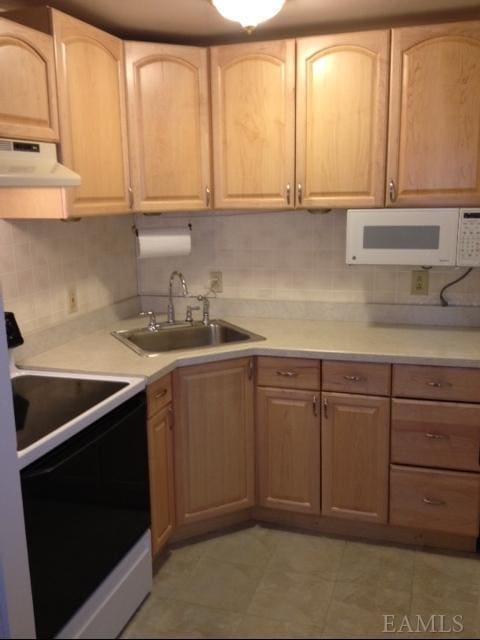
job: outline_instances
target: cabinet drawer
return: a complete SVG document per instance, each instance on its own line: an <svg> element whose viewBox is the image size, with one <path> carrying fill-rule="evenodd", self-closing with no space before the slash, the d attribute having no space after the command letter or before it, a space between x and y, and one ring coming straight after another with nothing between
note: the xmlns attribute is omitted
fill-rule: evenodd
<svg viewBox="0 0 480 640"><path fill-rule="evenodd" d="M390 524L469 536L477 536L479 529L480 476L474 474L424 469L415 469L392 465L390 477Z"/></svg>
<svg viewBox="0 0 480 640"><path fill-rule="evenodd" d="M293 358L269 357L259 357L257 361L258 371L258 385L262 386L292 388L295 389L320 390L320 361L316 360Z"/></svg>
<svg viewBox="0 0 480 640"><path fill-rule="evenodd" d="M480 369L474 369L445 367L398 365L393 366L393 396L448 400L464 402L480 402Z"/></svg>
<svg viewBox="0 0 480 640"><path fill-rule="evenodd" d="M172 385L171 376L170 374L147 386L147 395L148 417L152 416L172 401Z"/></svg>
<svg viewBox="0 0 480 640"><path fill-rule="evenodd" d="M391 387L391 366L387 364L347 362L323 361L322 366L322 382L323 390L331 391L372 395L389 396Z"/></svg>
<svg viewBox="0 0 480 640"><path fill-rule="evenodd" d="M394 463L462 470L480 471L480 405L474 405L393 399L392 406L391 458Z"/></svg>

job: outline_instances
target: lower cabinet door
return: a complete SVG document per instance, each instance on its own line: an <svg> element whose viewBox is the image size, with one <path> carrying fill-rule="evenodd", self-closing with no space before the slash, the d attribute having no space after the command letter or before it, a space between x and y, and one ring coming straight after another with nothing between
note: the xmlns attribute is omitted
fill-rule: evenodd
<svg viewBox="0 0 480 640"><path fill-rule="evenodd" d="M222 362L176 369L174 376L175 425L175 476L177 524L185 524L195 522L241 510L253 506L255 501L254 471L255 467L253 397L253 358L241 358Z"/></svg>
<svg viewBox="0 0 480 640"><path fill-rule="evenodd" d="M391 472L390 524L469 536L478 536L479 529L480 479L479 474L407 467L392 465Z"/></svg>
<svg viewBox="0 0 480 640"><path fill-rule="evenodd" d="M257 448L259 504L263 506L291 511L314 514L320 514L320 398L318 392L267 388L259 388L257 394Z"/></svg>
<svg viewBox="0 0 480 640"><path fill-rule="evenodd" d="M168 540L173 530L174 524L173 460L172 413L171 404L169 405L148 420L149 469L150 477L151 524L152 540L152 555L154 556L161 550Z"/></svg>
<svg viewBox="0 0 480 640"><path fill-rule="evenodd" d="M380 523L386 523L388 518L389 441L390 400L386 398L332 393L322 393L323 410L322 425L322 515L333 516Z"/></svg>

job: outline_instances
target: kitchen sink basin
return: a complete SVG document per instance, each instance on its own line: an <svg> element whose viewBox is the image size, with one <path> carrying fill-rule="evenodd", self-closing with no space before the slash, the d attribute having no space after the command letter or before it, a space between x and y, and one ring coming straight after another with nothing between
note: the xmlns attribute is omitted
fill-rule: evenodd
<svg viewBox="0 0 480 640"><path fill-rule="evenodd" d="M222 320L213 320L206 326L199 322L195 322L191 324L183 323L176 325L161 324L158 329L154 331L144 328L129 330L113 331L112 335L141 356L152 357L168 351L183 349L190 349L242 342L257 341L266 339L264 337L250 332Z"/></svg>

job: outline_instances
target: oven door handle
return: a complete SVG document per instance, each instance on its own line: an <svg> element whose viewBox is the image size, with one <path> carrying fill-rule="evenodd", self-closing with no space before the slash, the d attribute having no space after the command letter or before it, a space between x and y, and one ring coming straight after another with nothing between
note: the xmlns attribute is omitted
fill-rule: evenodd
<svg viewBox="0 0 480 640"><path fill-rule="evenodd" d="M101 440L119 425L118 421L111 426L111 427L83 445L83 446L73 451L64 457L61 458L57 463L47 467L40 468L40 469L22 473L22 479L28 479L40 477L51 474L65 464Z"/></svg>
<svg viewBox="0 0 480 640"><path fill-rule="evenodd" d="M47 467L43 466L38 469L34 469L31 471L21 471L21 479L31 479L46 476L54 472L62 466L100 441L115 429L141 407L145 406L143 404L136 407L127 414L122 416L107 428L95 437L90 439L79 448L75 448L72 450L71 444L68 440L64 443L69 447L69 453L63 457L57 462ZM55 460L59 454L52 456Z"/></svg>

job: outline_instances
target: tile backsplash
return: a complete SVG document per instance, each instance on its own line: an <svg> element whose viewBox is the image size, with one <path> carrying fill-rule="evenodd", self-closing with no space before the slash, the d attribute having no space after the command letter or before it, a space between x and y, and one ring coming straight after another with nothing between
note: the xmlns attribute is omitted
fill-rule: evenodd
<svg viewBox="0 0 480 640"><path fill-rule="evenodd" d="M428 305L440 305L439 294L442 287L464 272L453 268L434 268L429 271L429 294L422 296L410 294L412 268L383 266L346 266L345 261L345 239L346 213L340 209L326 214L298 212L216 214L212 216L193 214L189 217L176 215L157 217L136 216L137 227L176 227L192 222L192 251L189 256L138 260L139 294L144 295L167 293L169 273L174 269L182 269L193 293L203 293L208 289L209 271L221 270L223 274L223 292L219 297L235 299L246 299ZM474 270L466 279L448 291L448 300L452 305L480 305L480 271Z"/></svg>
<svg viewBox="0 0 480 640"><path fill-rule="evenodd" d="M435 268L430 271L430 293L426 296L410 296L411 269L398 267L350 267L345 264L345 212L340 210L327 214L312 214L305 212L246 213L224 214L170 214L159 217L135 216L137 227L177 227L192 223L192 253L187 256L136 261L134 236L131 231L132 216L111 216L86 219L73 223L46 220L38 221L0 221L0 281L6 309L16 313L23 332L27 333L46 328L139 294L143 296L165 294L168 289L168 279L172 270L180 268L184 273L193 294L207 292L210 271L219 270L223 272L223 292L218 296L226 300L251 300L307 302L439 305L439 290L464 271L450 268ZM480 270L474 270L471 275L447 292L452 305L480 306ZM68 290L73 286L76 292L79 312L70 315L68 307Z"/></svg>
<svg viewBox="0 0 480 640"><path fill-rule="evenodd" d="M78 222L65 222L48 220L10 221L0 220L0 279L5 309L15 312L23 333L27 333L54 325L83 313L92 311L137 294L137 286L134 236L131 231L132 215L85 218ZM75 287L79 310L74 314L68 313L68 289Z"/></svg>

